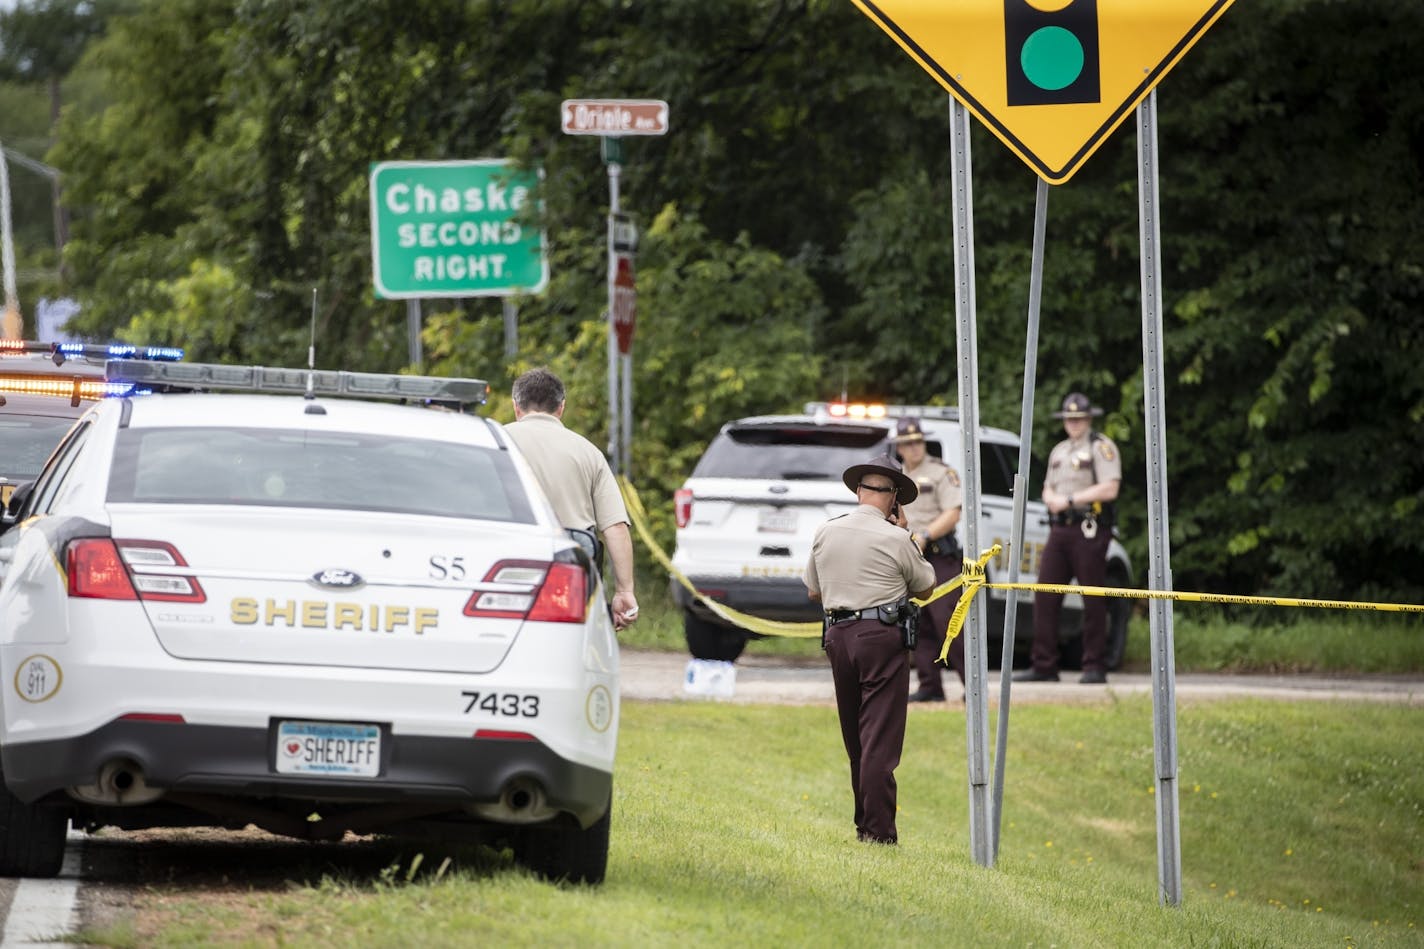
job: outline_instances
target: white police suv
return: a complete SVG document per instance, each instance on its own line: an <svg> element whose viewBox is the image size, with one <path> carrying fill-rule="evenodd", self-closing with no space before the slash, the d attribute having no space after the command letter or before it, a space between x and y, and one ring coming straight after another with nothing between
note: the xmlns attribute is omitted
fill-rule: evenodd
<svg viewBox="0 0 1424 949"><path fill-rule="evenodd" d="M803 414L744 418L724 425L674 498L677 533L673 563L705 597L731 608L769 619L805 622L820 620L819 606L807 597L803 577L815 531L825 520L853 509L856 500L840 480L844 468L895 448L892 441L896 417L920 416L929 452L959 469L963 449L957 407L818 402L807 404ZM1012 483L1018 466L1019 438L1012 431L980 426L981 480L979 541L985 549L995 543L1008 547L1013 510ZM671 594L683 611L685 635L693 657L726 660L738 658L752 633L726 624L674 581ZM1026 502L1025 533L1018 573L1021 582L1034 582L1048 533L1048 512L1040 500ZM1082 597L1066 596L1059 637L1063 665L1074 666L1079 662ZM1118 668L1125 646L1132 600L1109 599L1108 666ZM987 590L987 631L991 662L999 663L1007 591ZM1025 660L1032 640L1032 594L1020 592L1014 658ZM1108 550L1107 586L1130 586L1133 574L1127 553L1115 537ZM1003 553L987 564L989 581L1008 580L1008 563ZM1027 479L1031 496L1042 482L1041 467ZM963 545L963 524L955 532Z"/></svg>
<svg viewBox="0 0 1424 949"><path fill-rule="evenodd" d="M519 861L545 877L597 882L605 875L619 706L618 651L599 573L580 539L561 529L526 463L496 422L463 412L368 402L372 397L449 405L483 402L486 385L469 379L111 361L108 374L157 389L179 386L295 395L176 392L104 400L81 417L34 482L19 487L9 505L0 554L9 563L0 591L0 682L4 698L0 734L0 875L54 875L60 866L67 828L255 825L296 838L337 839L347 831L509 843Z"/></svg>

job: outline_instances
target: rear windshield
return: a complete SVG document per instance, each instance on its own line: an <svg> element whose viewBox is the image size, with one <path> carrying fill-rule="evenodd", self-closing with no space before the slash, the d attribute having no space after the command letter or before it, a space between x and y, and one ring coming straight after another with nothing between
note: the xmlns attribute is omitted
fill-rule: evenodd
<svg viewBox="0 0 1424 949"><path fill-rule="evenodd" d="M122 430L117 441L108 492L110 502L246 505L357 510L534 523L527 494L507 453L471 445L379 435L234 428L153 428Z"/></svg>
<svg viewBox="0 0 1424 949"><path fill-rule="evenodd" d="M725 477L788 480L839 480L845 468L861 463L886 450L887 429L846 425L789 425L785 426L760 426L728 429L716 437L694 470L693 477Z"/></svg>
<svg viewBox="0 0 1424 949"><path fill-rule="evenodd" d="M0 414L0 475L12 481L34 480L51 453L75 422L73 418Z"/></svg>

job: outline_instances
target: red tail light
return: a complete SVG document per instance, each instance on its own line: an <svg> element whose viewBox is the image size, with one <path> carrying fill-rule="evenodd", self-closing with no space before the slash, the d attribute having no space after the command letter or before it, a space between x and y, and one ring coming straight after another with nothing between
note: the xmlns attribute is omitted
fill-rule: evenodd
<svg viewBox="0 0 1424 949"><path fill-rule="evenodd" d="M508 591L474 591L463 612L466 616L499 618L527 619L533 621L583 623L587 616L588 584L583 568L575 564L562 562L506 561L496 564L486 575L485 582L507 584L516 588Z"/></svg>
<svg viewBox="0 0 1424 949"><path fill-rule="evenodd" d="M586 575L581 567L574 564L556 562L550 565L549 573L527 618L531 621L581 623L586 619L588 595Z"/></svg>
<svg viewBox="0 0 1424 949"><path fill-rule="evenodd" d="M71 597L95 598L119 600L134 600L138 598L127 571L112 540L107 538L89 538L72 541L67 551L68 592Z"/></svg>
<svg viewBox="0 0 1424 949"><path fill-rule="evenodd" d="M691 489L681 488L676 491L674 496L675 518L677 528L685 528L690 521L693 499L693 493Z"/></svg>
<svg viewBox="0 0 1424 949"><path fill-rule="evenodd" d="M187 563L173 546L164 542L147 540L112 540L108 538L82 538L70 543L67 554L70 596L108 599L203 603L207 599L196 578L160 572L144 568L185 567Z"/></svg>

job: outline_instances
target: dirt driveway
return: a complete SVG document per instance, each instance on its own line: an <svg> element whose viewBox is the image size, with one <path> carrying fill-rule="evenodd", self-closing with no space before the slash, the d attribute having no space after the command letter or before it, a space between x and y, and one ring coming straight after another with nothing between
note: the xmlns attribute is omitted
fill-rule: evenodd
<svg viewBox="0 0 1424 949"><path fill-rule="evenodd" d="M834 703L834 692L827 664L819 656L808 660L746 655L736 663L730 697L714 697L688 692L689 657L684 653L624 650L621 659L622 698L629 700L710 700L743 703L802 704ZM1177 675L1175 686L1178 701L1250 696L1263 698L1368 701L1424 706L1424 677L1388 676L1240 675L1186 673ZM1015 704L1105 701L1113 695L1151 694L1151 676L1144 673L1111 673L1107 685L1079 685L1076 672L1067 672L1059 683L1012 683L1011 698ZM991 669L987 680L989 705L998 705L1000 695L1000 672ZM954 706L959 707L959 693L952 685L952 674L946 672L946 686Z"/></svg>

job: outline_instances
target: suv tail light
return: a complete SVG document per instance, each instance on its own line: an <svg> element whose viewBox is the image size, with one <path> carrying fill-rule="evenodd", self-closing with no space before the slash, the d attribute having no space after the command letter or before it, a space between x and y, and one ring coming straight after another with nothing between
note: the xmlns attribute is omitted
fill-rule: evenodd
<svg viewBox="0 0 1424 949"><path fill-rule="evenodd" d="M485 583L506 584L517 588L504 591L475 590L465 607L463 615L477 617L525 619L530 621L580 623L586 620L588 604L588 582L584 569L577 564L564 562L504 561L494 565L485 577Z"/></svg>
<svg viewBox="0 0 1424 949"><path fill-rule="evenodd" d="M674 497L675 519L677 528L685 528L690 521L693 499L693 491L687 487L676 490Z"/></svg>
<svg viewBox="0 0 1424 949"><path fill-rule="evenodd" d="M71 542L67 549L68 592L70 596L88 598L204 603L207 599L196 578L173 574L146 571L144 567L187 567L186 562L173 546L161 541L141 540L114 540L107 538L81 538Z"/></svg>

